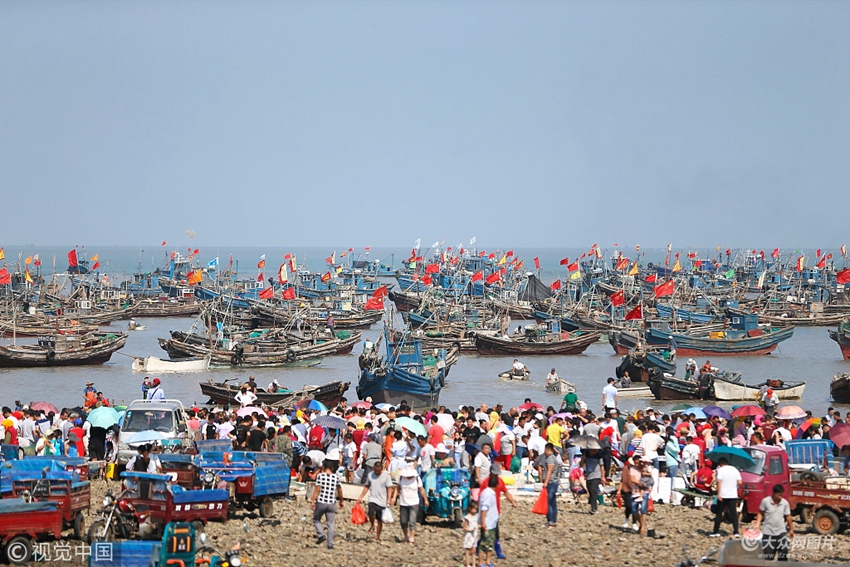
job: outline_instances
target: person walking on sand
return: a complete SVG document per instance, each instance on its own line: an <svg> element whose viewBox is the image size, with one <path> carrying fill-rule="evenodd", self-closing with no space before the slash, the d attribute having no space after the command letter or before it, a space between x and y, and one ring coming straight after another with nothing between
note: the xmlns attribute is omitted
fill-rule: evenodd
<svg viewBox="0 0 850 567"><path fill-rule="evenodd" d="M463 542L465 561L465 567L477 567L476 556L476 548L479 542L480 526L478 511L478 502L474 501L470 501L466 515L463 521L464 537Z"/></svg>
<svg viewBox="0 0 850 567"><path fill-rule="evenodd" d="M500 516L497 506L495 491L494 489L498 486L498 478L494 476L490 476L486 488L483 488L479 496L479 523L481 532L479 560L485 565L492 565L496 534Z"/></svg>
<svg viewBox="0 0 850 567"><path fill-rule="evenodd" d="M558 509L557 508L557 493L559 485L560 469L557 456L555 454L555 446L551 443L547 443L544 450L545 457L544 476L543 488L547 491L547 527L556 527Z"/></svg>
<svg viewBox="0 0 850 567"><path fill-rule="evenodd" d="M739 536L739 530L737 506L738 500L738 490L742 483L742 478L738 469L730 465L725 457L721 457L716 471L717 491L717 502L713 530L710 537L720 537L720 526L725 515L729 514L733 528L733 534L736 540Z"/></svg>
<svg viewBox="0 0 850 567"><path fill-rule="evenodd" d="M313 523L317 533L317 545L327 540L327 549L334 549L335 516L337 512L337 499L340 512L344 508L344 503L341 485L331 461L325 461L322 472L318 474L315 480L316 485L312 496L311 507L313 511ZM327 536L323 533L322 518L326 518L327 526Z"/></svg>
<svg viewBox="0 0 850 567"><path fill-rule="evenodd" d="M379 461L374 464L372 472L368 474L365 485L357 501L359 504L368 491L369 496L368 511L368 516L370 524L369 533L375 533L376 541L380 542L380 540L383 524L383 514L388 505L391 500L393 491L393 484L390 476L384 469L383 462Z"/></svg>
<svg viewBox="0 0 850 567"><path fill-rule="evenodd" d="M407 467L400 471L400 476L397 488L394 492L394 505L397 500L400 506L399 513L399 520L403 533L404 541L412 545L415 545L415 533L417 516L421 505L425 505L428 501L421 478L415 468Z"/></svg>

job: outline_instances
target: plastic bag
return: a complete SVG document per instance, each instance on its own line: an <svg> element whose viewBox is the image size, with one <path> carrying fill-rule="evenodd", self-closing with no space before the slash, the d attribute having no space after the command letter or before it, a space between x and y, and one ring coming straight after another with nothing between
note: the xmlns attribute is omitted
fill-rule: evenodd
<svg viewBox="0 0 850 567"><path fill-rule="evenodd" d="M355 525L361 525L367 522L367 518L362 506L359 502L353 506L351 514L351 523Z"/></svg>
<svg viewBox="0 0 850 567"><path fill-rule="evenodd" d="M616 502L617 508L623 509L623 501L621 493L618 492L616 498Z"/></svg>
<svg viewBox="0 0 850 567"><path fill-rule="evenodd" d="M650 514L654 513L655 509L654 502L651 497L649 499L647 509L647 513Z"/></svg>
<svg viewBox="0 0 850 567"><path fill-rule="evenodd" d="M541 492L539 496L532 509L532 513L540 515L546 515L548 512L548 491L544 488Z"/></svg>
<svg viewBox="0 0 850 567"><path fill-rule="evenodd" d="M385 524L390 524L394 523L394 518L391 509L388 507L384 507L382 515L382 522Z"/></svg>

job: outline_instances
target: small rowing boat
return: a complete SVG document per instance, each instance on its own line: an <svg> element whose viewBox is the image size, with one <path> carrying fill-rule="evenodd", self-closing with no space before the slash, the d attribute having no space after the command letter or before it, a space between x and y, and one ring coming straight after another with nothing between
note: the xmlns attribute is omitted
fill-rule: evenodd
<svg viewBox="0 0 850 567"><path fill-rule="evenodd" d="M176 361L168 360L164 360L154 356L149 356L144 358L134 357L132 365L132 371L136 372L159 373L169 373L196 372L208 370L210 362L210 356L183 358Z"/></svg>

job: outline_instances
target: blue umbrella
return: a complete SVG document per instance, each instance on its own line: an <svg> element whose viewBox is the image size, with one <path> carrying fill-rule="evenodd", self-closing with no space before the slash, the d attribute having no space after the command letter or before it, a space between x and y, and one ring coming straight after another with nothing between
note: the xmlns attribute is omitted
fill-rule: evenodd
<svg viewBox="0 0 850 567"><path fill-rule="evenodd" d="M299 404L302 409L308 409L316 411L323 411L327 412L328 410L327 406L317 400L313 399L314 400L304 401Z"/></svg>
<svg viewBox="0 0 850 567"><path fill-rule="evenodd" d="M100 407L92 410L88 415L86 420L94 427L98 427L106 429L118 423L120 417L117 411L110 407Z"/></svg>
<svg viewBox="0 0 850 567"><path fill-rule="evenodd" d="M383 403L375 405L376 408L382 411L389 410L394 410L395 408L396 407L391 404L387 403Z"/></svg>
<svg viewBox="0 0 850 567"><path fill-rule="evenodd" d="M706 413L700 408L693 407L681 411L681 415L689 415L693 414L697 419L707 419Z"/></svg>
<svg viewBox="0 0 850 567"><path fill-rule="evenodd" d="M712 405L708 405L703 408L703 411L706 415L713 416L728 420L731 419L731 415L724 409L718 406Z"/></svg>
<svg viewBox="0 0 850 567"><path fill-rule="evenodd" d="M755 464L754 459L745 451L737 446L723 446L717 447L705 455L705 457L716 463L721 458L726 458L730 465L740 469L749 467Z"/></svg>

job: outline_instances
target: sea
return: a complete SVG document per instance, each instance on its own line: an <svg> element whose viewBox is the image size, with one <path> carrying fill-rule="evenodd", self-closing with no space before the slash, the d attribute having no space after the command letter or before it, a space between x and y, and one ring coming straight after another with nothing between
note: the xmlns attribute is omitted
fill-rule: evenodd
<svg viewBox="0 0 850 567"><path fill-rule="evenodd" d="M446 387L441 392L440 403L454 409L461 405L500 404L507 407L519 405L527 398L546 406L559 406L561 396L544 391L545 376L552 367L563 378L576 385L578 395L593 410L600 409L603 387L608 376L613 376L620 359L606 341L591 345L581 356L535 356L521 359L531 371L530 382L500 382L497 375L511 366L513 358L506 356L483 356L463 353L451 370ZM146 330L130 332L126 346L107 363L99 366L28 369L0 369L0 404L10 406L16 402L47 401L59 407L72 407L82 404L85 384L90 380L110 399L118 403L127 403L141 396L141 382L146 375L131 371L132 357L156 356L167 359L156 338L169 337L169 330L189 330L195 318L140 319ZM831 403L828 384L837 372L850 372L850 362L843 361L839 348L829 337L826 328L798 328L791 339L784 342L771 355L715 357L711 364L724 370L742 372L745 383L755 383L770 379L807 382L803 400L793 403L820 415L831 405L846 413L850 407ZM201 394L199 383L207 380L244 382L253 374L260 385L267 385L274 379L292 389L339 380L352 382L346 397L353 402L358 374L357 358L362 348L358 346L351 355L326 357L321 364L312 368L223 368L194 373L160 375L166 395L189 404L203 404L208 401ZM335 250L331 248L264 248L202 249L199 260L205 263L218 255L220 264L228 263L231 253L246 277L257 276L256 264L264 253L271 273L286 253L297 253L298 261L317 271L325 269L325 259ZM93 247L85 251L89 257L96 253L109 273L118 276L136 271L140 261L145 268L160 266L170 249L141 252L141 248ZM527 269L533 269L533 257L540 257L542 280L548 281L565 275L559 260L566 257L577 258L587 249L517 249L513 252L524 260ZM51 274L54 254L58 271L65 271L67 252L74 247L6 247L6 263L14 262L18 256L39 254L46 279ZM352 253L363 259L367 258L398 266L410 253L409 249L374 248L367 254L362 248ZM622 399L619 404L624 411L650 407L665 410L680 402L663 402L652 399ZM663 261L666 250L643 251L643 261ZM382 323L378 323L363 334L375 341L381 332ZM104 329L127 330L127 321L119 321ZM348 248L336 248L337 262L342 252ZM684 360L680 360L679 373L683 373ZM514 321L511 326L524 325L524 321ZM734 404L719 403L729 409ZM2 339L4 345L12 339Z"/></svg>

